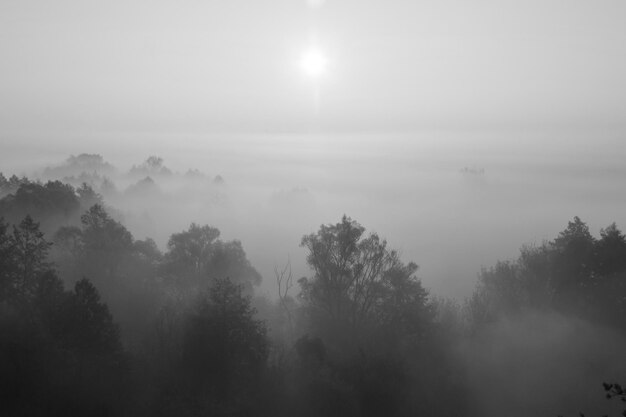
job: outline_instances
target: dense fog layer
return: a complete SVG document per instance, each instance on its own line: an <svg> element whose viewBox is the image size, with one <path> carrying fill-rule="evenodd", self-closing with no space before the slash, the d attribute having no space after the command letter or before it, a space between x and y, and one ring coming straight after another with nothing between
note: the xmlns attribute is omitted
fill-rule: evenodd
<svg viewBox="0 0 626 417"><path fill-rule="evenodd" d="M108 135L62 138L8 137L0 165L0 415L128 415L355 416L502 416L617 415L624 409L626 364L626 237L621 231L626 205L622 187L624 153L618 137L605 133L436 133L391 135Z"/></svg>
<svg viewBox="0 0 626 417"><path fill-rule="evenodd" d="M622 188L624 150L618 133L594 130L579 132L548 131L426 132L410 134L148 134L54 135L46 140L37 136L3 137L5 150L0 159L5 174L25 174L46 179L63 179L68 173L60 169L45 171L45 167L61 167L70 154L96 153L113 166L111 172L102 174L114 183L116 192L104 193L108 203L119 210L125 224L138 238L153 237L162 249L171 233L184 229L191 221L218 227L226 238L241 240L251 261L265 278L260 293L275 297L274 267L291 259L296 276L305 276L304 252L299 248L300 236L347 214L385 237L409 259L420 265L419 276L435 294L462 298L470 294L481 266L491 265L497 260L517 257L520 244L540 243L562 229L565 220L577 215L587 221L594 232L614 221L621 224L626 203ZM150 156L162 157L164 166L178 175L169 176L147 171L129 174L132 167L141 165ZM148 175L155 183L139 190L136 184ZM219 175L224 181L220 184L210 181Z"/></svg>

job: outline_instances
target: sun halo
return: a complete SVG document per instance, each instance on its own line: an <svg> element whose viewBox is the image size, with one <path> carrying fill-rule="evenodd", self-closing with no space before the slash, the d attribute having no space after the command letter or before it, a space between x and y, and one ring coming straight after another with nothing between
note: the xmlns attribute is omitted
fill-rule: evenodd
<svg viewBox="0 0 626 417"><path fill-rule="evenodd" d="M312 78L316 79L324 75L327 71L328 65L328 61L324 53L320 49L316 48L310 48L303 53L300 58L299 65L300 68L304 74Z"/></svg>

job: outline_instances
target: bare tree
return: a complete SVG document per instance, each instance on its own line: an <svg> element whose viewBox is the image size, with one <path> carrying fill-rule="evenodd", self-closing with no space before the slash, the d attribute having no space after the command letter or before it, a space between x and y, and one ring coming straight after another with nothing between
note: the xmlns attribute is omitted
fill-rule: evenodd
<svg viewBox="0 0 626 417"><path fill-rule="evenodd" d="M289 336L293 333L293 314L291 310L289 292L293 285L293 277L291 263L289 255L287 261L283 268L281 270L276 264L274 267L274 271L278 288L279 304L287 319L288 329Z"/></svg>

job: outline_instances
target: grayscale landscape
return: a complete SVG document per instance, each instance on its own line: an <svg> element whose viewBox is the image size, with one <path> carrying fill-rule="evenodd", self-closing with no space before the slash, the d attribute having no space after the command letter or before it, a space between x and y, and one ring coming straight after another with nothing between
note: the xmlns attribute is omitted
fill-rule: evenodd
<svg viewBox="0 0 626 417"><path fill-rule="evenodd" d="M13 416L520 416L620 416L626 409L626 275L626 63L626 4L616 1L437 2L325 0L105 2L7 0L0 8L0 415Z"/></svg>

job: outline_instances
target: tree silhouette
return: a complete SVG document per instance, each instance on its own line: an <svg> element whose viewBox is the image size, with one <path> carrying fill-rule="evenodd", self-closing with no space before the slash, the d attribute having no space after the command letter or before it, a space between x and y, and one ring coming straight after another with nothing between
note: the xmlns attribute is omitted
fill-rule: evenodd
<svg viewBox="0 0 626 417"><path fill-rule="evenodd" d="M120 223L111 218L104 208L97 203L81 216L82 230L82 244L83 252L81 258L84 273L96 280L97 283L119 279L119 269L124 260L132 254L133 237L129 231Z"/></svg>
<svg viewBox="0 0 626 417"><path fill-rule="evenodd" d="M564 294L572 294L590 284L589 278L592 274L594 263L594 250L595 240L589 231L588 227L580 218L576 216L551 244L554 252L554 268L553 281L552 285L556 292L557 298Z"/></svg>
<svg viewBox="0 0 626 417"><path fill-rule="evenodd" d="M402 310L409 305L422 307L426 302L427 294L415 274L418 268L415 263L403 264L396 252L387 248L387 242L373 232L364 238L365 228L355 221L344 215L340 223L333 225L322 225L317 233L304 236L300 245L308 249L307 262L314 273L313 277L300 279L301 290L300 298L311 308L338 323L348 324L354 329L366 322L384 323L392 322L408 310Z"/></svg>
<svg viewBox="0 0 626 417"><path fill-rule="evenodd" d="M208 409L214 411L227 409L242 410L251 408L258 394L258 387L261 381L269 350L265 325L254 318L255 311L250 305L250 299L242 294L242 286L235 285L228 279L217 279L207 292L203 293L185 322L182 347L182 367L189 392L210 402Z"/></svg>
<svg viewBox="0 0 626 417"><path fill-rule="evenodd" d="M192 223L186 231L173 234L168 241L168 251L165 255L163 270L168 277L172 278L179 287L191 289L203 289L209 287L215 279L222 279L228 277L234 282L241 285L246 294L251 294L253 285L258 285L261 281L261 276L250 263L240 241L223 242L219 239L220 231L207 225L202 226Z"/></svg>
<svg viewBox="0 0 626 417"><path fill-rule="evenodd" d="M178 233L172 234L167 244L168 252L166 255L166 270L172 275L180 277L184 281L190 282L196 285L207 278L208 270L208 264L214 252L214 243L220 234L219 230L208 225L202 226L192 223L188 230Z"/></svg>
<svg viewBox="0 0 626 417"><path fill-rule="evenodd" d="M63 339L66 346L85 352L96 352L117 353L122 350L119 335L119 327L113 323L113 319L106 304L101 302L99 293L89 279L83 278L75 284L74 290L66 300L62 314L62 327L59 331L59 336Z"/></svg>

